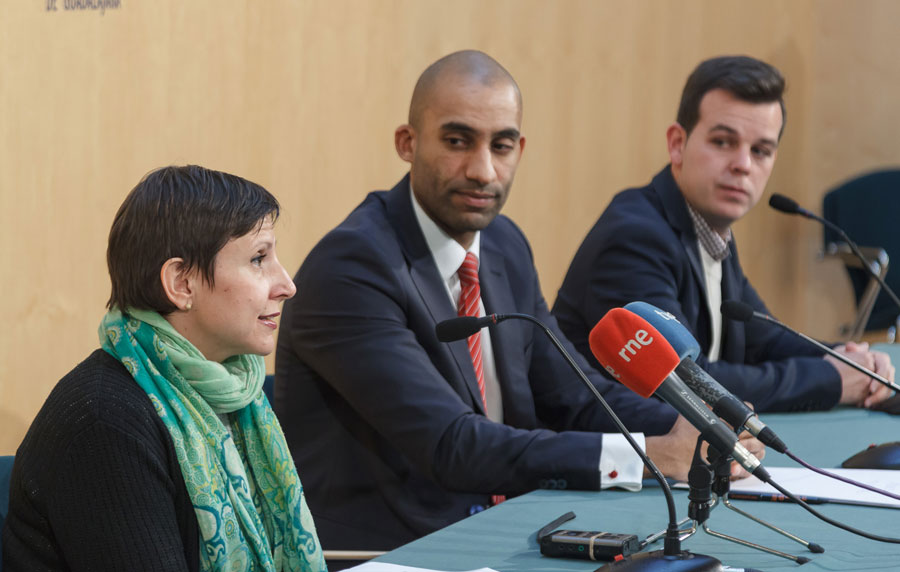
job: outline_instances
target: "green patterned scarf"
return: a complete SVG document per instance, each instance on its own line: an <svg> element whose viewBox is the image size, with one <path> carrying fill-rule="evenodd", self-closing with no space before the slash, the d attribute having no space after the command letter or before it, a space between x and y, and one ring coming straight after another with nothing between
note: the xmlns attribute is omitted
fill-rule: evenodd
<svg viewBox="0 0 900 572"><path fill-rule="evenodd" d="M200 562L202 571L323 572L327 570L301 485L280 426L261 389L264 378L264 362L261 356L241 354L219 363L206 360L199 351L156 312L129 310L124 314L115 309L105 315L98 330L102 348L123 363L148 396L171 435L184 480L197 516L201 538ZM230 432L218 414L226 415L231 428Z"/></svg>

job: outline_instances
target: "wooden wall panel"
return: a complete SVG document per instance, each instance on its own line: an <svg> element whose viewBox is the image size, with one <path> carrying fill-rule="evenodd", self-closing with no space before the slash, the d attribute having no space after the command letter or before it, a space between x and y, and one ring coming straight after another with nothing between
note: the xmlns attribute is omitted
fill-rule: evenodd
<svg viewBox="0 0 900 572"><path fill-rule="evenodd" d="M810 208L821 215L822 197L831 188L864 172L881 168L900 168L900 138L898 132L900 109L897 104L900 93L900 44L895 25L900 19L900 4L887 0L849 4L841 1L828 0L818 3L814 21L812 73L809 84L809 113L811 120L805 135L811 161L799 189ZM809 271L794 299L803 312L797 319L813 332L833 332L836 325L850 322L854 314L846 308L832 305L836 296L852 297L852 291L842 267L835 260L809 265ZM822 249L822 230L810 221L795 240L802 246L798 263L812 258ZM891 260L892 265L900 264L900 260Z"/></svg>
<svg viewBox="0 0 900 572"><path fill-rule="evenodd" d="M104 12L66 9L74 0L56 0L57 11L46 11L49 0L0 2L0 318L0 454L12 453L53 384L97 345L96 330L108 292L104 255L109 222L123 197L147 170L170 163L196 163L238 174L265 185L283 202L284 214L278 229L281 260L293 273L313 244L372 189L390 187L407 169L393 151L392 132L405 118L412 86L425 65L453 50L474 47L491 53L518 78L525 100L524 131L529 141L507 210L531 237L546 296L552 303L572 252L616 190L645 183L666 161L664 131L673 119L682 82L699 59L723 53L749 53L777 64L789 76L789 124L770 188L816 205L825 186L862 168L897 160L891 127L896 121L898 39L890 27L900 13L890 0L861 2L667 0L460 0L451 3L434 0L199 0L192 2L124 0ZM817 304L830 303L843 276L821 279L821 265L813 260L819 230L760 207L736 226L746 269L776 313L809 332L829 336L842 316L819 312Z"/></svg>

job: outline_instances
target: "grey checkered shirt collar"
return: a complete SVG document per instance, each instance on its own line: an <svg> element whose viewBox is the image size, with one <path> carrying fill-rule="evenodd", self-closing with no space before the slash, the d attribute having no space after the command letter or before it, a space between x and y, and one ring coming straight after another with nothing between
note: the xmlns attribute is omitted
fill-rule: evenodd
<svg viewBox="0 0 900 572"><path fill-rule="evenodd" d="M686 204L693 223L694 229L700 243L704 249L715 261L720 262L727 258L730 253L728 245L732 238L732 234L730 228L727 233L727 236L723 238L720 234L713 230L701 215L686 201Z"/></svg>

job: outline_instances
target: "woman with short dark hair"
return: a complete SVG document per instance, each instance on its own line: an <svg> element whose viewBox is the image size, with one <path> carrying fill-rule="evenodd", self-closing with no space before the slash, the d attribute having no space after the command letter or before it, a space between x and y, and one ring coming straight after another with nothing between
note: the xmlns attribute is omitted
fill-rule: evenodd
<svg viewBox="0 0 900 572"><path fill-rule="evenodd" d="M278 423L262 391L265 372L263 357L274 349L273 335L281 303L297 291L275 253L274 223L279 213L278 201L262 187L235 176L194 166L162 168L149 174L129 193L112 223L107 256L113 291L99 329L100 347L59 382L36 417L16 455L11 485L10 508L3 534L3 563L6 570L140 570L325 571L322 553L298 476Z"/></svg>

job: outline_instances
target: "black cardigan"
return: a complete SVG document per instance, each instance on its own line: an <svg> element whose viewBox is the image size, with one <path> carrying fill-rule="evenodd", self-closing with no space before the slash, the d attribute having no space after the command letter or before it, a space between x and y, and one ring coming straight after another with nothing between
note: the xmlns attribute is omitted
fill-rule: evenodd
<svg viewBox="0 0 900 572"><path fill-rule="evenodd" d="M58 383L39 412L17 452L11 482L9 510L2 537L4 571L139 570L199 571L199 532L197 519L183 479L170 435L147 397L121 363L102 350L96 350Z"/></svg>

